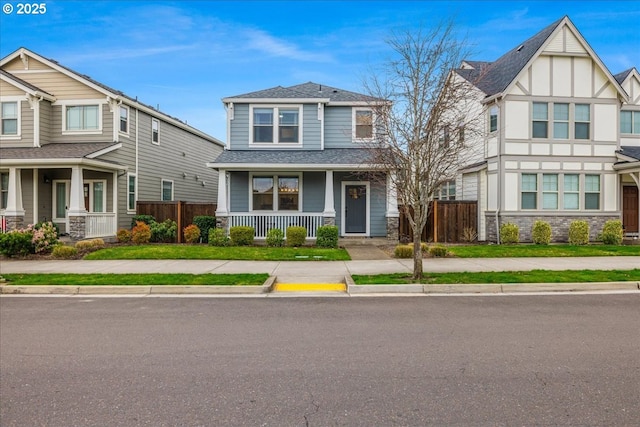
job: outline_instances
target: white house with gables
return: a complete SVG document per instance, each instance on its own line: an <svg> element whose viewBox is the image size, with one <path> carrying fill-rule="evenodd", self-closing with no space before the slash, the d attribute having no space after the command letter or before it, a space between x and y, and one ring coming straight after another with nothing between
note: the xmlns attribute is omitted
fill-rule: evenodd
<svg viewBox="0 0 640 427"><path fill-rule="evenodd" d="M483 159L461 170L455 182L459 200L478 200L479 240L496 241L500 224L508 222L519 224L522 241L530 241L533 222L540 219L551 223L554 240L566 239L569 223L577 218L590 222L591 238L595 239L608 219L622 219L627 235L638 236L639 211L638 190L640 183L640 80L636 68L613 76L568 17L563 17L493 62L466 61L455 73L468 81L486 115L484 138L475 142L482 145Z"/></svg>

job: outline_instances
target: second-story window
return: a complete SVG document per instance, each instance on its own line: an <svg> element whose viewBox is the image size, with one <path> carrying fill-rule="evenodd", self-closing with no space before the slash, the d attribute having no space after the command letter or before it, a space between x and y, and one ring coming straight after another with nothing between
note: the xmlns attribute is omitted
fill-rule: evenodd
<svg viewBox="0 0 640 427"><path fill-rule="evenodd" d="M160 144L159 137L159 121L156 119L152 119L151 134L151 139L152 143L159 145Z"/></svg>
<svg viewBox="0 0 640 427"><path fill-rule="evenodd" d="M66 106L66 131L94 131L100 129L100 123L99 116L100 110L99 105L77 105L73 106Z"/></svg>
<svg viewBox="0 0 640 427"><path fill-rule="evenodd" d="M253 108L252 125L252 138L251 142L255 144L296 144L300 143L300 111L299 107L268 107Z"/></svg>
<svg viewBox="0 0 640 427"><path fill-rule="evenodd" d="M620 111L620 132L628 134L640 134L640 111Z"/></svg>
<svg viewBox="0 0 640 427"><path fill-rule="evenodd" d="M119 110L120 110L119 132L128 133L129 129L129 109L126 107L121 106Z"/></svg>
<svg viewBox="0 0 640 427"><path fill-rule="evenodd" d="M18 135L18 101L14 102L2 102L1 107L1 118L2 122L1 127L1 135L11 135L15 136Z"/></svg>
<svg viewBox="0 0 640 427"><path fill-rule="evenodd" d="M358 140L363 140L372 139L374 135L374 127L373 129L374 122L373 111L370 109L355 109L354 114L354 138Z"/></svg>
<svg viewBox="0 0 640 427"><path fill-rule="evenodd" d="M498 106L494 106L490 108L489 113L489 132L493 132L497 131L498 125Z"/></svg>
<svg viewBox="0 0 640 427"><path fill-rule="evenodd" d="M547 103L543 103L533 102L533 109L532 138L548 138L548 107Z"/></svg>
<svg viewBox="0 0 640 427"><path fill-rule="evenodd" d="M554 119L553 126L553 139L569 139L569 104L565 103L553 103L553 115Z"/></svg>
<svg viewBox="0 0 640 427"><path fill-rule="evenodd" d="M590 128L590 104L575 104L575 139L590 139L590 134L589 130Z"/></svg>

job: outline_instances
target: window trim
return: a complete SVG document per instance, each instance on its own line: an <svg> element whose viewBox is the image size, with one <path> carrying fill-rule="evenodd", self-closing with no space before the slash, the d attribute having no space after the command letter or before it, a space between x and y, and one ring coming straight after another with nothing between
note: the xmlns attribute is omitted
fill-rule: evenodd
<svg viewBox="0 0 640 427"><path fill-rule="evenodd" d="M582 199L584 202L583 209L586 211L602 211L602 188L603 180L601 174L594 174L588 173L590 174L584 174L584 190L582 194ZM587 177L591 176L598 177L598 192L592 191L587 191ZM598 194L598 208L587 208L587 194Z"/></svg>
<svg viewBox="0 0 640 427"><path fill-rule="evenodd" d="M534 211L539 209L538 197L538 193L540 189L538 173L521 173L519 181L520 186L519 190L520 196L519 200L520 204L520 210L530 211ZM527 207L527 208L523 207L523 196L525 192L523 188L523 177L526 175L530 175L535 176L536 182L535 181L536 186L535 191L529 190L525 191L528 194L532 193L536 195L534 199L535 203L535 207L531 208Z"/></svg>
<svg viewBox="0 0 640 427"><path fill-rule="evenodd" d="M160 145L160 122L159 120L155 118L151 118L151 143L155 145ZM157 125L157 130L155 133L157 135L157 139L155 142L154 139L154 123L158 124Z"/></svg>
<svg viewBox="0 0 640 427"><path fill-rule="evenodd" d="M531 118L531 139L549 139L549 102L540 102L532 101ZM536 119L535 114L535 105L537 104L546 106L546 119L542 120L543 119ZM535 136L534 133L535 123L546 123L546 132L545 136Z"/></svg>
<svg viewBox="0 0 640 427"><path fill-rule="evenodd" d="M62 135L98 135L103 133L103 106L104 102L102 100L90 99L82 100L66 100L59 102L55 102L51 105L61 105L62 131ZM72 130L67 129L67 108L78 106L98 106L98 129L84 130L86 129Z"/></svg>
<svg viewBox="0 0 640 427"><path fill-rule="evenodd" d="M127 198L127 213L136 213L136 207L138 196L138 186L137 173L133 173L129 172L127 175L127 192L126 190ZM129 189L130 179L134 177L134 193L133 191L134 199L134 205L132 209L129 202L129 198L131 194Z"/></svg>
<svg viewBox="0 0 640 427"><path fill-rule="evenodd" d="M174 181L162 178L161 180L161 184L160 189L161 195L160 200L163 201L174 201L175 187ZM169 200L164 199L164 183L166 182L171 183L171 199Z"/></svg>
<svg viewBox="0 0 640 427"><path fill-rule="evenodd" d="M249 175L249 212L282 213L288 213L303 212L303 185L302 172L296 172L288 173L284 172L280 173L269 173L251 172ZM254 177L272 177L274 185L273 189L273 209L269 210L254 209L253 202L253 181ZM278 205L279 189L277 180L281 177L294 177L298 178L298 210L280 210Z"/></svg>
<svg viewBox="0 0 640 427"><path fill-rule="evenodd" d="M573 103L573 128L574 132L573 137L574 140L587 141L592 141L592 131L591 127L592 123L592 111L591 104L579 103ZM584 106L588 107L588 112L589 114L588 121L578 121L576 117L576 110L578 106ZM576 136L577 132L576 132L578 124L587 124L587 138L579 138Z"/></svg>
<svg viewBox="0 0 640 427"><path fill-rule="evenodd" d="M499 111L499 107L496 105L494 105L489 108L489 133L493 133L498 131ZM495 124L494 122L494 116L495 117Z"/></svg>
<svg viewBox="0 0 640 427"><path fill-rule="evenodd" d="M9 172L0 172L0 211L5 211L7 206L6 206L8 202L9 184ZM5 177L6 175L6 183L7 187L6 189L2 188L3 177ZM6 193L6 202L4 196Z"/></svg>
<svg viewBox="0 0 640 427"><path fill-rule="evenodd" d="M130 111L129 107L124 105L120 105L118 111L119 112L118 119L118 132L125 135L129 135L131 116L130 115ZM126 132L121 129L122 120L122 116L121 114L122 110L126 110Z"/></svg>
<svg viewBox="0 0 640 427"><path fill-rule="evenodd" d="M21 139L21 115L23 97L13 97L2 97L0 100L0 138L3 140L14 140ZM17 115L16 119L17 133L15 134L2 134L2 121L5 119L2 116L2 104L7 103L16 103Z"/></svg>
<svg viewBox="0 0 640 427"><path fill-rule="evenodd" d="M579 211L596 212L603 210L603 175L596 173L553 172L547 173L541 172L523 172L519 174L519 186L518 190L519 198L519 211L543 211L575 213ZM522 183L524 175L532 175L536 176L536 190L535 192L536 208L523 208L522 203L523 188ZM549 190L544 190L544 175L557 175L557 191ZM557 208L544 208L544 193L553 193L557 194ZM577 176L578 180L578 191L568 191L565 186L565 176ZM599 181L599 187L598 191L587 191L586 186L586 181L588 176L597 176ZM566 208L566 194L578 194L578 208ZM598 208L586 208L586 194L598 194ZM526 193L535 193L532 191L526 191Z"/></svg>
<svg viewBox="0 0 640 427"><path fill-rule="evenodd" d="M552 139L557 140L568 140L570 137L570 116L571 118L570 109L571 104L564 102L553 102L553 120ZM566 105L567 109L566 114L566 119L558 119L556 116L556 105ZM556 124L566 124L566 137L556 137Z"/></svg>
<svg viewBox="0 0 640 427"><path fill-rule="evenodd" d="M300 148L303 144L303 129L304 109L302 104L250 104L249 109L249 147L270 148L275 147L279 149L290 147L295 148ZM254 142L254 109L273 109L273 142ZM298 142L296 143L279 141L279 126L280 128L278 109L289 110L298 109Z"/></svg>
<svg viewBox="0 0 640 427"><path fill-rule="evenodd" d="M636 110L620 110L620 124L619 128L622 135L627 135L631 136L640 135L640 111ZM630 116L630 120L631 132L624 132L622 128L622 115L627 112ZM636 114L638 117L638 127L634 126L635 124L635 118Z"/></svg>
<svg viewBox="0 0 640 427"><path fill-rule="evenodd" d="M580 210L580 195L581 191L580 180L580 173L562 173L562 209L566 211L576 211ZM567 176L577 176L577 183L578 187L577 191L575 190L567 190L566 181ZM566 203L567 197L565 196L569 194L570 195L577 195L578 203L576 208L568 208Z"/></svg>
<svg viewBox="0 0 640 427"><path fill-rule="evenodd" d="M437 193L434 197L434 200L445 201L456 201L456 180L447 180L441 184L438 188ZM450 192L451 189L453 189L453 193Z"/></svg>
<svg viewBox="0 0 640 427"><path fill-rule="evenodd" d="M555 173L542 173L542 186L541 190L542 202L542 207L541 205L542 210L552 210L556 211L559 210L560 203L559 202L560 189L559 186L559 175L561 174ZM555 177L555 190L550 190L545 188L545 177ZM547 207L545 204L545 194L555 195L555 207Z"/></svg>
<svg viewBox="0 0 640 427"><path fill-rule="evenodd" d="M375 140L376 136L376 128L375 124L377 119L375 111L371 108L367 107L352 107L352 142L370 142ZM361 138L357 137L357 111L365 111L371 113L371 121L372 119L371 128L372 136L368 138Z"/></svg>
<svg viewBox="0 0 640 427"><path fill-rule="evenodd" d="M104 213L108 212L107 205L107 179L84 179L83 182L83 187L85 184L89 184L89 208L86 212L92 213ZM94 202L95 198L94 189L94 183L98 183L98 182L102 183L104 187L102 198L103 211L97 212L94 209Z"/></svg>

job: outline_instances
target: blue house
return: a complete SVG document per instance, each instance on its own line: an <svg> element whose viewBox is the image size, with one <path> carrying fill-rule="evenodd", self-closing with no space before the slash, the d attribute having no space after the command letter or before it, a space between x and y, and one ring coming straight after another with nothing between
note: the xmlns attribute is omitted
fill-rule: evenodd
<svg viewBox="0 0 640 427"><path fill-rule="evenodd" d="M216 216L221 227L246 225L255 227L255 239L264 239L269 228L278 228L284 231L291 225L306 226L308 238L315 239L317 227L324 225L337 225L341 237L384 237L398 239L398 211L396 194L382 167L369 163L371 145L377 140L373 103L382 101L372 97L315 83L309 82L289 87L276 87L222 99L227 112L227 143L224 151L207 166L218 170L218 196Z"/></svg>

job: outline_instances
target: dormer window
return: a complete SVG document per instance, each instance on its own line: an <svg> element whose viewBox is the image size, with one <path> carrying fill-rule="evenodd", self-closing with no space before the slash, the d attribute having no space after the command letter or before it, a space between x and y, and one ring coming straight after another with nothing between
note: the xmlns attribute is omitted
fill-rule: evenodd
<svg viewBox="0 0 640 427"><path fill-rule="evenodd" d="M251 118L252 120L252 128L251 144L299 144L301 141L300 116L300 106L275 106L273 107L258 107L252 108Z"/></svg>

